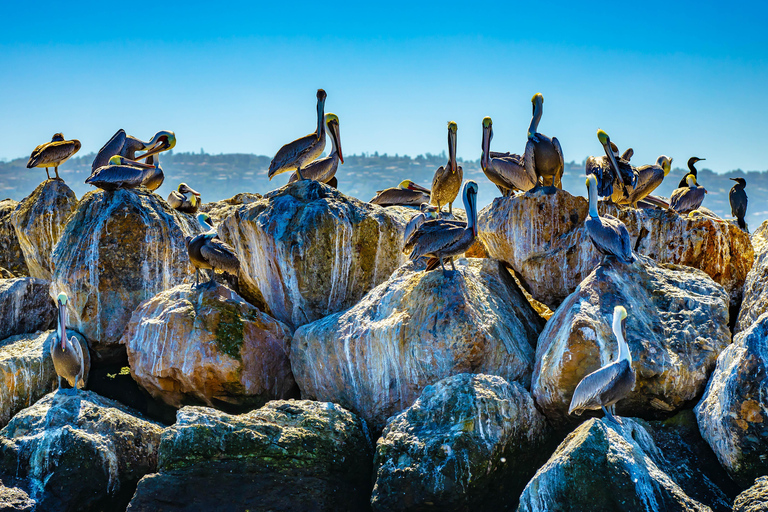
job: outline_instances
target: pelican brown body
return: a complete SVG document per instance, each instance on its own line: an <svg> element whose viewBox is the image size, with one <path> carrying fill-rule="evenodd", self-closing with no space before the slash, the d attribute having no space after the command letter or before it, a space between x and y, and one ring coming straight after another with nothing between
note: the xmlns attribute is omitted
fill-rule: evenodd
<svg viewBox="0 0 768 512"><path fill-rule="evenodd" d="M672 159L662 154L657 160L656 164L638 167L634 170L637 174L637 180L636 185L626 199L617 203L619 204L630 204L633 208L638 208L638 202L643 200L653 192L670 172Z"/></svg>
<svg viewBox="0 0 768 512"><path fill-rule="evenodd" d="M170 206L180 212L192 214L196 213L201 203L200 198L200 194L185 183L181 183L176 190L171 192L168 197L167 201Z"/></svg>
<svg viewBox="0 0 768 512"><path fill-rule="evenodd" d="M134 161L122 156L115 155L109 159L109 165L97 168L84 183L109 191L113 191L120 188L130 189L142 186L154 191L161 186L164 180L164 174L157 160L154 165Z"/></svg>
<svg viewBox="0 0 768 512"><path fill-rule="evenodd" d="M670 207L679 213L688 213L698 209L701 205L707 193L706 189L698 185L696 178L693 174L689 173L686 177L687 186L675 189L670 196Z"/></svg>
<svg viewBox="0 0 768 512"><path fill-rule="evenodd" d="M335 177L339 163L343 164L344 162L341 146L340 135L339 120L337 116L331 112L325 115L326 131L330 134L330 138L332 143L332 151L328 156L313 161L301 170L302 178L318 181L323 183L330 184L335 187L338 186ZM289 179L289 183L299 180L298 172L293 172Z"/></svg>
<svg viewBox="0 0 768 512"><path fill-rule="evenodd" d="M591 174L587 176L586 184L588 189L589 203L589 210L588 217L585 222L585 227L588 235L596 248L605 256L611 256L629 264L634 261L631 245L631 240L626 226L618 219L609 215L600 216L597 207L597 181L595 176Z"/></svg>
<svg viewBox="0 0 768 512"><path fill-rule="evenodd" d="M564 169L564 160L562 150L558 140L554 137L551 138L537 131L543 112L543 96L540 92L532 96L533 111L532 120L528 132L528 137L523 161L528 175L534 175L543 186L554 186L562 189L562 177Z"/></svg>
<svg viewBox="0 0 768 512"><path fill-rule="evenodd" d="M490 143L493 137L492 119L486 116L483 120L483 130L481 168L488 179L497 186L505 197L518 190L527 191L535 187L538 182L538 178L531 166L526 166L523 157L515 154L490 152Z"/></svg>
<svg viewBox="0 0 768 512"><path fill-rule="evenodd" d="M199 269L212 269L211 281L215 281L215 271L225 272L232 275L237 276L240 268L240 262L233 248L221 240L214 229L209 215L200 212L197 217L202 227L209 230L194 237L186 237L185 241L190 260L195 268L195 286L198 286Z"/></svg>
<svg viewBox="0 0 768 512"><path fill-rule="evenodd" d="M449 213L452 213L452 204L458 195L463 179L463 171L462 167L458 166L456 159L457 124L451 120L448 125L448 134L449 162L444 166L439 167L436 171L433 178L431 191L430 204L437 206L440 212L443 205L449 204Z"/></svg>
<svg viewBox="0 0 768 512"><path fill-rule="evenodd" d="M57 336L52 337L50 351L53 362L59 381L59 389L62 390L62 380L66 380L76 393L77 389L84 387L85 360L80 343L74 335L69 340L66 333L67 313L66 307L68 299L67 295L62 292L57 296L57 305L59 312L59 326Z"/></svg>
<svg viewBox="0 0 768 512"><path fill-rule="evenodd" d="M302 172L303 167L317 158L321 155L325 146L325 130L323 126L324 116L324 106L327 95L323 89L317 89L317 127L315 132L295 140L283 146L271 161L267 176L271 180L274 176L285 172L296 171L299 179L304 179Z"/></svg>
<svg viewBox="0 0 768 512"><path fill-rule="evenodd" d="M594 174L597 184L597 194L602 197L606 197L616 204L627 204L637 185L638 178L637 173L628 161L618 155L618 149L604 130L598 130L597 135L606 155L602 157L589 156L586 161L585 170L587 175ZM633 153L628 149L623 155L631 157Z"/></svg>
<svg viewBox="0 0 768 512"><path fill-rule="evenodd" d="M48 167L54 167L57 180L61 180L58 174L58 167L73 155L79 151L81 147L80 141L76 139L69 140L65 140L61 133L55 133L50 142L37 146L33 151L26 165L27 168L44 167L49 180L50 178Z"/></svg>
<svg viewBox="0 0 768 512"><path fill-rule="evenodd" d="M388 188L377 192L377 194L369 203L385 207L388 206L408 206L419 207L423 203L429 203L430 199L430 190L417 184L410 180L404 180L396 187Z"/></svg>
<svg viewBox="0 0 768 512"><path fill-rule="evenodd" d="M147 142L142 141L133 136L127 135L123 129L119 129L113 136L99 151L92 164L92 173L101 167L108 166L111 158L116 155L125 157L128 160L136 161L146 159L160 152L169 150L176 146L176 138L174 132L168 131L159 131ZM146 153L138 156L135 154L140 151L146 151ZM154 161L146 160L147 163L154 163Z"/></svg>

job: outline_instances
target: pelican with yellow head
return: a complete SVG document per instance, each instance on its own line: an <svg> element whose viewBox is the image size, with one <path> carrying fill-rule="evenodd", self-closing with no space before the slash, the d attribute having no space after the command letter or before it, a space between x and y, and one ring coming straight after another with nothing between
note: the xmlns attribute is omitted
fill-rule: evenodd
<svg viewBox="0 0 768 512"><path fill-rule="evenodd" d="M344 162L341 146L339 122L339 117L332 113L327 113L325 116L325 130L330 136L332 144L332 150L330 154L323 158L315 160L301 170L302 178L318 181L327 184L333 180L337 171L339 163L343 164ZM289 179L289 183L299 180L298 172L294 172Z"/></svg>
<svg viewBox="0 0 768 512"><path fill-rule="evenodd" d="M491 152L490 145L493 135L492 121L491 117L484 117L482 124L483 128L481 168L488 179L499 188L503 195L507 196L518 190L525 191L533 189L538 182L538 178L532 168L526 167L523 157L515 154Z"/></svg>
<svg viewBox="0 0 768 512"><path fill-rule="evenodd" d="M412 180L407 179L400 182L398 186L378 191L376 196L368 203L384 206L406 206L419 207L423 203L428 203L430 198L430 190L413 182Z"/></svg>
<svg viewBox="0 0 768 512"><path fill-rule="evenodd" d="M528 176L536 176L537 183L546 186L553 186L562 189L562 177L564 169L564 161L562 149L557 138L547 136L537 131L543 114L543 97L542 93L536 93L531 99L533 111L532 118L528 131L524 158L523 159Z"/></svg>
<svg viewBox="0 0 768 512"><path fill-rule="evenodd" d="M448 140L449 160L446 166L442 166L437 169L433 177L430 201L430 204L437 206L439 212L446 203L449 207L449 213L452 213L452 205L459 193L463 180L463 168L457 164L456 156L457 134L457 123L451 120L448 124Z"/></svg>

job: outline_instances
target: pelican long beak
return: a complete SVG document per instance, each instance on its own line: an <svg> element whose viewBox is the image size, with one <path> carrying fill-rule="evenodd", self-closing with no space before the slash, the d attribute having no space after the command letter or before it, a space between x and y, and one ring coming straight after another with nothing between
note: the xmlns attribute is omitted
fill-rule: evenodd
<svg viewBox="0 0 768 512"><path fill-rule="evenodd" d="M411 181L408 187L410 190L414 190L423 192L430 195L431 191L430 190Z"/></svg>
<svg viewBox="0 0 768 512"><path fill-rule="evenodd" d="M157 140L152 147L145 153L141 155L136 157L136 159L145 159L148 157L163 151L173 148L175 145L175 135L171 132L165 132L160 135Z"/></svg>
<svg viewBox="0 0 768 512"><path fill-rule="evenodd" d="M178 190L182 193L190 193L199 198L201 194L187 185L184 185L183 190Z"/></svg>
<svg viewBox="0 0 768 512"><path fill-rule="evenodd" d="M456 150L457 136L455 131L449 130L448 139L449 137L449 159L451 170L453 173L457 172L458 168L456 160Z"/></svg>
<svg viewBox="0 0 768 512"><path fill-rule="evenodd" d="M57 300L59 312L59 318L60 338L61 348L63 349L65 348L66 334L66 325L67 319L66 306L60 302L62 301Z"/></svg>
<svg viewBox="0 0 768 512"><path fill-rule="evenodd" d="M484 170L488 167L490 160L490 143L493 135L492 128L491 124L483 126L482 154L481 165Z"/></svg>
<svg viewBox="0 0 768 512"><path fill-rule="evenodd" d="M336 145L337 151L341 164L344 164L344 162L341 145L340 134L340 128L337 122L333 121L329 125L331 128L331 134L334 139Z"/></svg>
<svg viewBox="0 0 768 512"><path fill-rule="evenodd" d="M619 168L612 150L610 138L606 134L604 138L601 142L604 148L604 150L612 165L614 170L619 177Z"/></svg>

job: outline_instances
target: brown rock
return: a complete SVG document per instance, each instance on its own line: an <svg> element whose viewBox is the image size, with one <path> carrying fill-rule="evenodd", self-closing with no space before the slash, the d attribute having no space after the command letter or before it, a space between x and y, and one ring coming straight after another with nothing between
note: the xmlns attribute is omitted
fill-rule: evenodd
<svg viewBox="0 0 768 512"><path fill-rule="evenodd" d="M736 497L733 507L733 512L764 512L768 511L768 476L762 476L755 480L754 485Z"/></svg>
<svg viewBox="0 0 768 512"><path fill-rule="evenodd" d="M768 281L768 221L766 221L751 235L751 242L754 249L755 257L754 263L748 274L743 287L743 299L734 331L734 335L747 329L764 313L768 310L768 292L765 285Z"/></svg>
<svg viewBox="0 0 768 512"><path fill-rule="evenodd" d="M28 277L26 278L4 279L0 280L0 340L16 334L30 333L51 328L56 324L56 308L53 301L49 295L49 282L42 279Z"/></svg>
<svg viewBox="0 0 768 512"><path fill-rule="evenodd" d="M17 277L29 276L29 272L16 231L11 221L12 214L19 202L10 199L0 200L0 267L3 267Z"/></svg>

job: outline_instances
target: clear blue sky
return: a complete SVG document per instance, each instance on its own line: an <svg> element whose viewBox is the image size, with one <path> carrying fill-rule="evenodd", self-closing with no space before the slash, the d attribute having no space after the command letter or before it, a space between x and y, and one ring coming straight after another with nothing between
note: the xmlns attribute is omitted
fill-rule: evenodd
<svg viewBox="0 0 768 512"><path fill-rule="evenodd" d="M768 169L765 153L768 106L768 8L764 2L747 2L728 9L715 2L592 3L577 6L575 2L442 2L429 6L399 2L289 2L205 3L158 2L6 3L0 33L0 158L22 157L57 131L81 140L84 153L97 150L120 127L143 139L164 128L176 131L179 151L240 152L273 155L281 145L315 129L315 89L322 87L328 91L327 110L339 115L344 152L437 153L446 148L446 121L459 122L458 156L475 159L480 155L482 116L494 118L493 150L522 152L531 112L530 96L541 91L545 99L541 132L560 139L567 161L602 153L594 132L603 127L622 149L633 146L635 164L649 163L664 152L682 166L691 155L707 158L706 166L716 171Z"/></svg>

